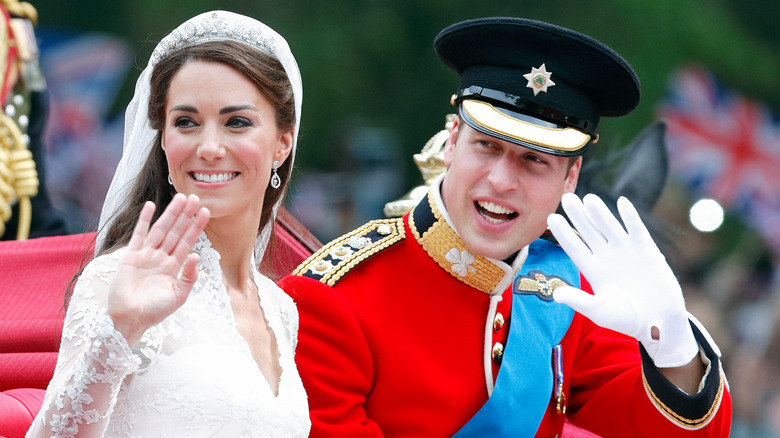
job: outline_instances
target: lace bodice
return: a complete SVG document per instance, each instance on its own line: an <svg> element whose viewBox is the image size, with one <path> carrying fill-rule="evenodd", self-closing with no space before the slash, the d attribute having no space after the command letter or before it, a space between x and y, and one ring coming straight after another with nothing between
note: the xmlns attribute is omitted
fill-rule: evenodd
<svg viewBox="0 0 780 438"><path fill-rule="evenodd" d="M116 273L123 250L99 257L88 264L77 283L66 315L62 341L54 376L48 387L41 411L36 418L28 436L37 430L58 437L85 436L130 437L196 437L219 436L242 437L306 437L310 427L306 395L294 362L294 352L297 339L298 315L293 301L267 277L254 273L262 310L277 341L282 372L276 396L253 358L249 346L238 330L219 264L219 256L203 233L193 249L200 254L198 279L185 304L159 324L150 328L132 350L106 314L109 284Z"/></svg>

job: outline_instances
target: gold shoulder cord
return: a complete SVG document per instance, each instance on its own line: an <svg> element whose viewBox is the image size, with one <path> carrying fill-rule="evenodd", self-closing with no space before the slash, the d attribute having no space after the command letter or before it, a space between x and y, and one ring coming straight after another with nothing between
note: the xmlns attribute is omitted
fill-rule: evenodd
<svg viewBox="0 0 780 438"><path fill-rule="evenodd" d="M29 93L28 84L24 84L26 63L32 61L31 57L37 57L37 48L29 47L35 41L26 41L28 35L22 35L24 27L36 24L38 16L34 7L28 3L11 0L0 0L1 6L16 17L9 22L4 19L1 24L0 37L6 50L2 55L2 91L9 91L0 114L0 237L4 234L6 229L5 225L11 218L11 206L17 201L19 206L19 219L16 240L26 240L29 235L32 214L30 198L37 195L39 183L35 163L28 148L29 138L25 133L29 120L24 108ZM23 21L29 20L29 23L15 23L14 20Z"/></svg>
<svg viewBox="0 0 780 438"><path fill-rule="evenodd" d="M26 240L29 234L32 213L30 198L37 195L38 185L37 173L32 155L22 138L22 134L19 128L11 118L2 112L0 119L0 193L3 197L0 201L1 235L5 233L5 223L11 218L11 206L15 199L19 205L19 221L16 240Z"/></svg>

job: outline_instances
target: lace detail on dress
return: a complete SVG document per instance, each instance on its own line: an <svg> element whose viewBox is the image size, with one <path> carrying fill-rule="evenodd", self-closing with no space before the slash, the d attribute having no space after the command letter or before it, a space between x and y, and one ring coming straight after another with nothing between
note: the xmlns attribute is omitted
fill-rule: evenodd
<svg viewBox="0 0 780 438"><path fill-rule="evenodd" d="M99 284L107 285L110 271L105 264L93 263L86 268L75 289L63 330L62 353L71 352L70 359L75 365L69 368L70 372L66 373L63 366L59 363L43 405L46 410L39 416L42 425L48 425L54 437L74 437L82 428L103 429L113 406L103 401L115 398L125 376L137 368L139 360L133 356L123 336L114 329L113 322L100 308L99 300L95 299L97 289L89 286ZM53 385L56 380L59 384Z"/></svg>
<svg viewBox="0 0 780 438"><path fill-rule="evenodd" d="M110 282L116 272L123 250L100 257L88 265L78 282L68 313L56 371L44 401L44 410L36 420L34 428L46 426L46 435L65 436L83 435L88 424L90 436L121 437L175 437L185 435L189 437L223 436L250 437L307 436L310 425L305 391L294 363L294 353L298 323L297 309L291 299L269 279L256 272L254 277L263 311L277 341L282 372L277 395L273 393L253 358L249 346L238 330L230 300L223 282L219 256L203 232L192 249L199 253L198 279L185 303L160 323L147 330L131 351L105 312ZM93 365L93 355L101 360Z"/></svg>
<svg viewBox="0 0 780 438"><path fill-rule="evenodd" d="M198 272L198 279L184 305L159 324L148 329L141 338L134 350L141 357L142 365L139 371L143 372L158 360L161 354L169 354L180 347L196 341L201 342L210 340L214 335L213 330L220 330L224 327L235 326L226 289L222 281L222 274L220 266L220 254L213 248L205 233L201 232L197 242L193 247L193 252L199 253ZM184 328L200 325L204 329L210 326L211 330L188 330ZM213 311L206 317L201 309L209 309ZM227 336L224 341L231 342Z"/></svg>
<svg viewBox="0 0 780 438"><path fill-rule="evenodd" d="M277 328L273 326L275 333L283 333L285 338L277 340L278 343L291 346L291 351L293 355L297 345L297 336L299 325L299 316L297 308L295 304L289 296L276 285L273 281L259 273L256 273L255 278L261 298L261 304L265 313L274 312L278 316L281 321L281 327ZM264 291L274 291L274 293L267 293Z"/></svg>

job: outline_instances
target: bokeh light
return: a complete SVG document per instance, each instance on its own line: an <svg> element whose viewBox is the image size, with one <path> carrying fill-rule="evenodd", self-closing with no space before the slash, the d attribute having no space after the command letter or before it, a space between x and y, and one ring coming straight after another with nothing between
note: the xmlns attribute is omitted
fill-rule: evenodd
<svg viewBox="0 0 780 438"><path fill-rule="evenodd" d="M698 230L702 232L711 232L716 230L722 225L724 218L724 211L721 205L716 201L712 199L701 199L692 205L690 209L689 216L691 224Z"/></svg>

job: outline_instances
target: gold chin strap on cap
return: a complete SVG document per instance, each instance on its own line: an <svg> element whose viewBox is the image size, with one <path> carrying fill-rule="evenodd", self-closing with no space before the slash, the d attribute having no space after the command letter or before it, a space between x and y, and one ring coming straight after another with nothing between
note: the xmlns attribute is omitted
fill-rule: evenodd
<svg viewBox="0 0 780 438"><path fill-rule="evenodd" d="M565 152L574 152L584 147L591 140L591 136L577 129L568 127L562 128L543 127L521 120L513 118L497 109L489 103L482 101L467 99L461 102L462 108L474 122L488 130L498 134L525 142L539 145L548 148Z"/></svg>

